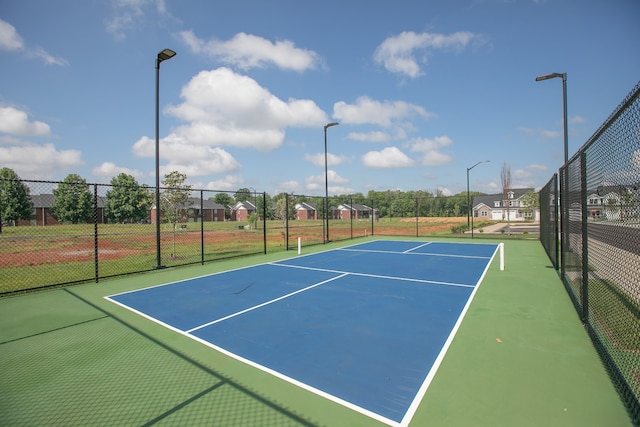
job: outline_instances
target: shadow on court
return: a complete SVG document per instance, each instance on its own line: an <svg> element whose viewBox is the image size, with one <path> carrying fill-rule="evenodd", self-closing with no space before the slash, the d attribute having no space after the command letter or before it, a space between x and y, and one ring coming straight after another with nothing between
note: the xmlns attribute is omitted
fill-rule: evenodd
<svg viewBox="0 0 640 427"><path fill-rule="evenodd" d="M313 422L188 356L76 295L71 289L47 292L0 300L3 326L0 336L0 425L164 425L253 425L276 426L298 425L311 426Z"/></svg>

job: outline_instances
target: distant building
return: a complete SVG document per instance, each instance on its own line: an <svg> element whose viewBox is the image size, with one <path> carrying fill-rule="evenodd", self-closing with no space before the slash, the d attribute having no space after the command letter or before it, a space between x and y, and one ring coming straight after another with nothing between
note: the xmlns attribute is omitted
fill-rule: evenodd
<svg viewBox="0 0 640 427"><path fill-rule="evenodd" d="M474 197L473 202L473 216L476 218L501 221L501 220L518 221L523 221L528 220L539 221L540 217L540 212L539 208L530 208L524 205L522 198L527 194L533 192L534 188L525 188L521 189L513 189L508 192L506 200L502 193L490 195L479 195Z"/></svg>
<svg viewBox="0 0 640 427"><path fill-rule="evenodd" d="M295 220L313 220L317 219L317 211L315 203L303 202L299 202L301 203L296 203L295 208Z"/></svg>
<svg viewBox="0 0 640 427"><path fill-rule="evenodd" d="M231 207L231 220L234 221L246 222L251 214L257 211L256 205L249 201L240 201Z"/></svg>

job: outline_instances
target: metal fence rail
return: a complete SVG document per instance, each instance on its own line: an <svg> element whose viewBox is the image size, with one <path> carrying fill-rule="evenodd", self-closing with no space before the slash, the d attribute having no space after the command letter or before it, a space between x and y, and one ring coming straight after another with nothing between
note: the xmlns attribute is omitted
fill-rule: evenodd
<svg viewBox="0 0 640 427"><path fill-rule="evenodd" d="M0 178L0 214L4 213L0 230L0 296L20 292L82 282L95 281L115 276L255 254L296 249L299 243L306 246L376 235L420 237L446 233L461 235L468 223L466 196L434 197L419 193L409 196L392 192L376 199L350 196L330 196L328 218L325 214L325 197L290 194L276 200L270 200L265 193L252 192L240 207L232 195L222 191L190 189L186 195L180 195L179 188L161 187L161 219L159 233L155 223L155 188L135 185L114 185L87 183L80 179L76 182L38 181ZM29 200L29 207L19 215L16 193ZM230 201L233 205L216 203L215 199Z"/></svg>
<svg viewBox="0 0 640 427"><path fill-rule="evenodd" d="M560 225L561 278L576 308L631 414L634 422L640 424L640 143L640 82L606 121L560 171L559 187L562 210ZM541 215L541 241L554 265L558 266L558 258L554 251L553 236L557 236L558 216L554 215L553 194L556 184L556 175L540 192L541 208L546 204L546 213Z"/></svg>

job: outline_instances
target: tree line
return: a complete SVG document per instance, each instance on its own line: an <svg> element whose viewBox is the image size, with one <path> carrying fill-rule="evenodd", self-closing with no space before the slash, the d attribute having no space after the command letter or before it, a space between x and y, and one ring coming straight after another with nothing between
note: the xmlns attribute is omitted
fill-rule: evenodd
<svg viewBox="0 0 640 427"><path fill-rule="evenodd" d="M412 191L391 190L381 191L370 190L366 195L358 193L330 196L328 205L333 209L344 204L362 205L375 210L378 217L447 217L466 216L469 210L468 200L482 192L461 192L452 196L445 196L440 190L433 192L424 190ZM250 202L256 206L256 212L251 221L261 219L295 219L295 204L304 202L313 203L320 218L324 217L324 197L319 197L281 193L274 196L247 188L240 188L235 193L221 192L207 199L225 207L225 218L231 218L230 207L239 202ZM105 216L111 223L141 222L149 219L151 209L155 202L155 188L139 184L132 175L121 173L112 179L105 200ZM76 174L70 174L52 191L54 196L51 213L58 222L75 224L90 222L94 213L95 197L85 179ZM14 225L20 220L30 220L34 211L29 188L11 168L1 168L0 173L0 233L4 224ZM187 176L174 170L164 176L160 197L161 221L174 224L185 220L193 188L185 183ZM536 192L529 197L531 207L538 206Z"/></svg>

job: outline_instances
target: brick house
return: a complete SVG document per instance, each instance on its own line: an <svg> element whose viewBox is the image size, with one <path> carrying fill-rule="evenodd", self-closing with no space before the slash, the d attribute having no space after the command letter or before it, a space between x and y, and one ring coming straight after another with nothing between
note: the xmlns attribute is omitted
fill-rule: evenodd
<svg viewBox="0 0 640 427"><path fill-rule="evenodd" d="M303 202L299 202L301 203L296 203L295 208L295 220L313 220L317 219L317 211L315 203Z"/></svg>
<svg viewBox="0 0 640 427"><path fill-rule="evenodd" d="M240 201L231 207L231 221L238 221L243 222L247 221L249 216L257 210L255 204L249 201Z"/></svg>
<svg viewBox="0 0 640 427"><path fill-rule="evenodd" d="M17 225L22 226L33 226L56 225L60 222L52 215L51 208L55 200L55 196L51 194L30 195L33 206L33 210L31 218L28 220L21 220L17 221ZM97 222L101 224L107 223L105 212L106 197L98 196L97 205ZM93 218L90 218L88 223L94 223Z"/></svg>
<svg viewBox="0 0 640 427"><path fill-rule="evenodd" d="M371 208L365 205L359 204L342 204L337 207L337 217L334 213L334 218L343 219L369 219L372 215L376 216L377 210Z"/></svg>
<svg viewBox="0 0 640 427"><path fill-rule="evenodd" d="M183 207L186 211L186 222L198 222L202 221L207 222L225 221L225 207L211 200L202 200L199 198L190 197ZM150 222L155 224L155 203L150 210Z"/></svg>

